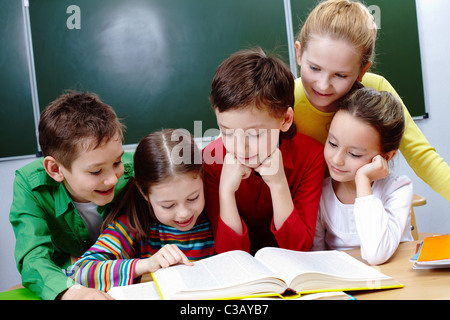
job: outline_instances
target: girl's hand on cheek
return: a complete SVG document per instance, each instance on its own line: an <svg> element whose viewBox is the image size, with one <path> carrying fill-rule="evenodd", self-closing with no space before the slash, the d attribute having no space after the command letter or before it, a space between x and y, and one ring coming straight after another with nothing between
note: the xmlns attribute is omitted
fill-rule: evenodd
<svg viewBox="0 0 450 320"><path fill-rule="evenodd" d="M252 169L247 167L243 165L231 154L227 153L224 159L224 163L222 169L220 181L220 187L219 187L221 191L236 192L238 189L242 179L246 179L251 175Z"/></svg>
<svg viewBox="0 0 450 320"><path fill-rule="evenodd" d="M385 178L389 175L389 168L388 161L380 155L376 155L372 160L372 162L365 165L358 169L356 173L356 179L363 176L367 178L371 182Z"/></svg>

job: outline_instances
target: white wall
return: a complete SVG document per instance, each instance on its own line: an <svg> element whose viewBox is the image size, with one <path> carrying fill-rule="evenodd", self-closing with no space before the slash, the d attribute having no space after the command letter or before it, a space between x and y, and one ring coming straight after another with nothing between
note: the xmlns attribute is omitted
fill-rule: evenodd
<svg viewBox="0 0 450 320"><path fill-rule="evenodd" d="M417 121L418 125L431 144L446 161L450 163L450 100L447 96L450 92L450 62L449 58L450 44L448 37L450 33L450 25L447 20L447 15L450 11L450 0L416 0L418 15L419 33L421 50L426 109L431 118ZM0 260L0 292L20 282L20 277L15 267L14 252L15 237L8 219L9 211L12 200L12 190L14 175L14 171L32 160L21 160L0 162ZM400 174L406 174L413 180L415 192L427 198L427 205L415 209L417 223L419 232L444 233L450 233L450 203L435 192L415 175L401 156L395 163L395 173ZM409 54L406 52L398 54Z"/></svg>
<svg viewBox="0 0 450 320"><path fill-rule="evenodd" d="M417 124L430 143L445 160L449 165L450 161L450 100L447 96L450 92L450 62L449 58L450 46L450 25L448 21L448 12L450 12L450 0L416 0L419 30L425 98L425 105L430 118L417 121ZM435 192L412 172L403 157L396 165L396 171L408 175L413 181L415 193L427 198L427 205L415 209L416 220L419 232L450 233L450 202Z"/></svg>
<svg viewBox="0 0 450 320"><path fill-rule="evenodd" d="M25 160L7 161L0 162L0 214L0 291L4 291L13 286L21 283L20 275L15 266L14 250L15 242L15 238L9 219L9 212L12 201L13 185L15 170L16 170L35 159L23 159Z"/></svg>

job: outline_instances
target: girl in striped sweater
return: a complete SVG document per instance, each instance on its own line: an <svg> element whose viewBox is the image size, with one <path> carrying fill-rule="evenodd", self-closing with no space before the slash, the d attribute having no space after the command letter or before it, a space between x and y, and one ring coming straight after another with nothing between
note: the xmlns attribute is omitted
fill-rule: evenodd
<svg viewBox="0 0 450 320"><path fill-rule="evenodd" d="M150 134L142 139L137 148L134 157L135 176L129 180L105 220L102 227L103 231L96 242L69 270L69 275L83 285L107 291L112 287L133 284L141 275L176 264L192 265L194 261L213 255L214 251L212 228L204 210L203 171L201 152L189 133L184 129L167 129Z"/></svg>

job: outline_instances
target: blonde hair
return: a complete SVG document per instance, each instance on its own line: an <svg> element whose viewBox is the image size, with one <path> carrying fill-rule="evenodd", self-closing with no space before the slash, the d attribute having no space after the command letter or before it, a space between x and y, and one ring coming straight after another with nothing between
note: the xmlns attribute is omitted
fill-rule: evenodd
<svg viewBox="0 0 450 320"><path fill-rule="evenodd" d="M374 18L370 13L367 7L360 2L347 0L328 0L318 4L309 15L302 28L297 38L300 42L302 52L307 49L309 40L315 36L326 37L330 37L335 40L343 40L352 45L361 52L361 67L364 67L368 62L372 62L374 57L376 36L377 36L377 26Z"/></svg>

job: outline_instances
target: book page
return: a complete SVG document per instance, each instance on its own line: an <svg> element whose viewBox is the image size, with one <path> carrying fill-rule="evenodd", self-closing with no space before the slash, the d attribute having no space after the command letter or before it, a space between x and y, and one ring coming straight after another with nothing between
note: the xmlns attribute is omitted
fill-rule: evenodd
<svg viewBox="0 0 450 320"><path fill-rule="evenodd" d="M155 280L160 290L163 297L170 297L177 291L198 291L229 287L262 278L276 276L267 267L257 261L254 257L247 253L242 251L232 251L201 260L194 263L194 266L178 265L165 269L161 269L153 274Z"/></svg>
<svg viewBox="0 0 450 320"><path fill-rule="evenodd" d="M136 284L126 286L112 287L108 292L111 296L117 300L161 300L160 294L158 292L155 283L152 281L149 282Z"/></svg>
<svg viewBox="0 0 450 320"><path fill-rule="evenodd" d="M283 276L286 282L290 283L294 277L301 273L311 272L331 275L337 277L349 279L378 279L389 278L378 271L353 258L345 252L339 251L321 251L303 252L277 248L263 248L256 253L255 257L276 273Z"/></svg>

